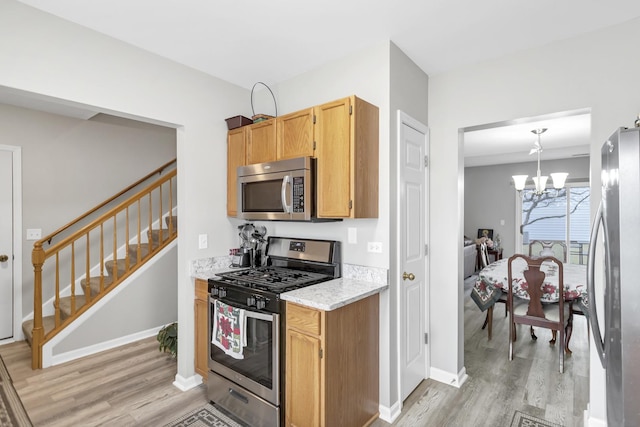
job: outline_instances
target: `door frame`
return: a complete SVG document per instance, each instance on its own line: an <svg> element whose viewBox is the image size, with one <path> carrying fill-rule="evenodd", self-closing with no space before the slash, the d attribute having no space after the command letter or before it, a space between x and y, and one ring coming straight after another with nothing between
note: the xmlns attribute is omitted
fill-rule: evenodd
<svg viewBox="0 0 640 427"><path fill-rule="evenodd" d="M0 150L12 152L12 169L13 189L12 200L13 222L13 237L12 241L13 263L13 337L5 340L0 340L0 344L16 341L24 340L24 335L22 331L22 273L23 269L22 254L22 192L21 147L0 144Z"/></svg>
<svg viewBox="0 0 640 427"><path fill-rule="evenodd" d="M400 166L402 126L405 124L419 130L424 130L426 142L424 154L429 158L429 127L410 116L402 110L397 110L396 149L396 192L398 196L396 200L396 216L397 220L395 225L398 242L396 247L400 248L404 245L401 222L403 216L401 212L400 182L401 176ZM425 232L424 240L427 248L424 260L425 271L421 272L424 276L424 311L424 332L430 337L430 324L428 315L430 287L429 274L430 246L429 235L429 223L428 219L430 206L429 199L429 166L427 165L424 172L425 190L424 198L425 208L425 216L421 218L423 228ZM400 345L401 329L401 307L400 282L395 282L396 318L396 333L398 338L396 355L397 361L396 369L398 409L398 413L402 410L403 403L401 398L402 390L402 369ZM425 379L430 378L430 344L424 344L426 348L425 353L425 364L426 370L424 374ZM401 250L397 250L395 262L399 272L403 264L400 254ZM390 283L392 286L394 282L397 278Z"/></svg>

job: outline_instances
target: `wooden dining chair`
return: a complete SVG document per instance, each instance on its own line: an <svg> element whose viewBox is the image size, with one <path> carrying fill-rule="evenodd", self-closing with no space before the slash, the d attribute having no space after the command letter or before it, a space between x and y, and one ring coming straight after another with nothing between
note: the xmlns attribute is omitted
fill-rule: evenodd
<svg viewBox="0 0 640 427"><path fill-rule="evenodd" d="M492 340L492 331L493 305L487 311L484 322L481 329L485 329L488 325L487 334L488 332L488 340ZM490 264L489 260L487 244L484 242L480 244L479 253L482 268L486 267ZM495 303L505 303L505 318L508 312L506 301L507 303L506 297L503 292L503 295Z"/></svg>
<svg viewBox="0 0 640 427"><path fill-rule="evenodd" d="M555 345L557 332L559 333L560 343L558 347L560 373L564 372L565 326L565 318L569 315L565 311L563 276L563 263L553 256L531 257L520 254L515 254L508 259L508 288L507 301L508 307L513 307L510 311L510 323L509 360L513 360L514 346L516 339L516 324L528 324L531 328L535 326L549 329L554 332L550 343ZM539 269L544 261L556 263L558 271L558 291L559 299L558 303L543 304L541 300L543 292L545 273ZM528 304L514 305L513 283L514 280L524 280L529 298ZM513 262L522 258L526 263L527 269L523 271L523 279L514 275Z"/></svg>
<svg viewBox="0 0 640 427"><path fill-rule="evenodd" d="M552 241L536 240L532 240L529 244L529 256L553 256L559 259L563 262L567 262L567 247L565 243L561 241ZM556 247L560 247L562 253L562 257L561 259L555 249ZM536 246L540 246L540 250L536 252L535 250Z"/></svg>

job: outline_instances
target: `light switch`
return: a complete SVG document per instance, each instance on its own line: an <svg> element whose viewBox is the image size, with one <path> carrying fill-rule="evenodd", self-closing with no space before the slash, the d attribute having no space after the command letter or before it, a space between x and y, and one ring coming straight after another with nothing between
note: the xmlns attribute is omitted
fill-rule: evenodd
<svg viewBox="0 0 640 427"><path fill-rule="evenodd" d="M500 220L500 225L503 226L505 225L505 220L503 219Z"/></svg>
<svg viewBox="0 0 640 427"><path fill-rule="evenodd" d="M200 233L198 243L199 241L199 249L205 249L208 247L208 243L207 234L201 234Z"/></svg>
<svg viewBox="0 0 640 427"><path fill-rule="evenodd" d="M357 244L357 228L353 227L349 227L348 230L348 243L351 244Z"/></svg>

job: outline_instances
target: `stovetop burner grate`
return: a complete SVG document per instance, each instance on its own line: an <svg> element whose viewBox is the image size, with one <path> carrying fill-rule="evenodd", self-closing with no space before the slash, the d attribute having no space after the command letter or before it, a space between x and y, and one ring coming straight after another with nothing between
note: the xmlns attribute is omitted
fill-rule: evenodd
<svg viewBox="0 0 640 427"><path fill-rule="evenodd" d="M220 277L237 282L238 284L242 284L262 287L266 289L277 291L282 289L300 287L331 279L332 277L324 274L306 271L283 268L271 267L262 267L262 268L233 271L218 274Z"/></svg>

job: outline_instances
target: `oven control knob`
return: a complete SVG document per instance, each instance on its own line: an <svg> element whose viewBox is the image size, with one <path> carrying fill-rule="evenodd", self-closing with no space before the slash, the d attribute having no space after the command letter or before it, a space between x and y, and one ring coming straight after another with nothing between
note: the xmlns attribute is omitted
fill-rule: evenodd
<svg viewBox="0 0 640 427"><path fill-rule="evenodd" d="M256 304L256 308L259 309L264 309L266 305L266 303L264 299L257 299Z"/></svg>
<svg viewBox="0 0 640 427"><path fill-rule="evenodd" d="M219 292L218 293L218 289L217 287L213 287L211 290L211 295L213 296L217 296Z"/></svg>
<svg viewBox="0 0 640 427"><path fill-rule="evenodd" d="M218 294L221 298L225 297L227 293L225 288L219 288L218 290Z"/></svg>
<svg viewBox="0 0 640 427"><path fill-rule="evenodd" d="M256 305L256 300L254 296L249 296L251 297L247 297L247 303L246 301L247 306L251 307Z"/></svg>

